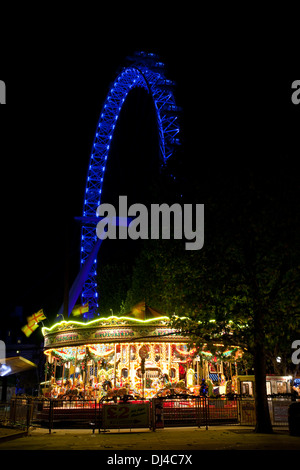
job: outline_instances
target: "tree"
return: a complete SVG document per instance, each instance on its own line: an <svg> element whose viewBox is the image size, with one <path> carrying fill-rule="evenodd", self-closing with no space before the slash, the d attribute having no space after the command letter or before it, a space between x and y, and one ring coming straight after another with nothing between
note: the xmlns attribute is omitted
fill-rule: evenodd
<svg viewBox="0 0 300 470"><path fill-rule="evenodd" d="M120 305L125 301L127 293L131 283L132 267L126 263L113 263L111 264L107 263L103 265L100 264L98 272L98 289L100 301L99 306L100 314L104 316L110 316L112 312L117 315L120 310Z"/></svg>
<svg viewBox="0 0 300 470"><path fill-rule="evenodd" d="M266 393L266 360L274 354L275 348L290 348L300 328L299 315L300 311L299 292L300 283L299 226L299 216L294 212L295 192L288 190L277 195L278 185L271 181L255 182L250 178L248 182L238 182L223 194L222 203L211 200L206 206L205 241L204 248L198 252L186 252L181 241L173 240L147 242L134 268L132 285L126 300L140 297L146 293L153 306L166 312L186 316L185 320L174 319L174 326L179 327L190 335L191 341L200 348L205 343L211 345L219 341L226 345L238 345L253 357L256 385L256 432L272 432Z"/></svg>

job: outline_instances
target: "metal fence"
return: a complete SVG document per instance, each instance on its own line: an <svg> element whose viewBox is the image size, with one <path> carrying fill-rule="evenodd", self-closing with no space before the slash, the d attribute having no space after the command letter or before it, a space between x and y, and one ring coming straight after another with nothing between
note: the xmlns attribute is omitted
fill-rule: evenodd
<svg viewBox="0 0 300 470"><path fill-rule="evenodd" d="M288 426L288 410L289 406L291 403L291 399L276 397L271 397L273 398L268 398L269 412L270 412L271 422L273 426Z"/></svg>
<svg viewBox="0 0 300 470"><path fill-rule="evenodd" d="M18 401L12 400L8 403L0 403L0 426L4 427L8 427L19 428L23 430L28 430L32 423L34 404L30 401L26 399Z"/></svg>
<svg viewBox="0 0 300 470"><path fill-rule="evenodd" d="M238 424L239 418L239 398L228 399L230 398L206 398L206 403L208 419L208 425L225 424Z"/></svg>
<svg viewBox="0 0 300 470"><path fill-rule="evenodd" d="M158 427L187 426L204 426L226 424L239 424L239 408L237 399L213 399L204 397L183 398L152 399L153 414L154 418L157 414L156 408L159 408L159 422ZM155 425L155 420L153 417L154 427Z"/></svg>
<svg viewBox="0 0 300 470"><path fill-rule="evenodd" d="M239 399L238 400L238 408L239 424L244 425L249 425L253 426L256 424L255 405L255 400L252 398L241 398Z"/></svg>
<svg viewBox="0 0 300 470"><path fill-rule="evenodd" d="M0 424L1 426L5 426L9 424L10 406L10 404L8 403L0 403Z"/></svg>
<svg viewBox="0 0 300 470"><path fill-rule="evenodd" d="M120 418L126 417L126 412L130 419L126 427L126 420L118 420L116 413L115 403L100 403L95 400L38 399L14 398L8 403L0 403L0 425L18 427L28 430L30 426L39 426L48 428L50 433L55 428L80 428L97 429L110 428L104 420L109 406L112 411L108 414L110 426L113 421L120 421L120 428L135 426L134 422L138 423L136 415L131 414L133 406L139 405L135 401L123 403ZM171 398L155 398L147 402L149 411L149 420L144 417L143 422L153 430L165 427L188 426L207 427L213 425L247 425L252 426L256 425L255 410L255 402L253 398L234 397L230 398L186 397L173 397ZM291 398L285 397L269 397L268 401L271 420L273 426L288 426L288 408L291 402ZM145 414L145 409L141 405L138 415Z"/></svg>
<svg viewBox="0 0 300 470"><path fill-rule="evenodd" d="M96 426L99 426L99 404L97 404L96 400L72 400L56 399L54 400L44 401L38 412L36 413L35 420L39 422L41 426L48 427L50 433L54 428L91 428L94 430Z"/></svg>
<svg viewBox="0 0 300 470"><path fill-rule="evenodd" d="M194 399L184 399L176 398L172 399L158 398L152 400L152 425L153 429L165 427L186 426L197 426L199 427L206 422L206 414L205 399L201 397L198 397Z"/></svg>
<svg viewBox="0 0 300 470"><path fill-rule="evenodd" d="M273 427L288 427L288 409L291 402L291 397L268 397L268 404L271 422ZM239 424L244 425L256 425L255 402L254 398L240 398L238 402L239 412Z"/></svg>

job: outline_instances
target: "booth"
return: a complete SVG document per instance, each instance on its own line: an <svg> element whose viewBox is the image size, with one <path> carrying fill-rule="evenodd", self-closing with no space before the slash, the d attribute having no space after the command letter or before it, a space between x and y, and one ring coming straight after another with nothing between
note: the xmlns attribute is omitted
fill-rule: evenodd
<svg viewBox="0 0 300 470"><path fill-rule="evenodd" d="M291 393L291 386L290 384L291 380L291 376L286 376L266 375L266 383L267 395L282 395ZM235 389L235 393L246 396L255 396L255 379L254 375L237 375L233 380Z"/></svg>

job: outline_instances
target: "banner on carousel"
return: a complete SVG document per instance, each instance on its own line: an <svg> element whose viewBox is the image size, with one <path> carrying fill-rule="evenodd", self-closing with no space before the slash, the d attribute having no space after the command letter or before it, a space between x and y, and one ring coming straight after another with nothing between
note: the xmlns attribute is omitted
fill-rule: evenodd
<svg viewBox="0 0 300 470"><path fill-rule="evenodd" d="M115 330L107 329L105 330L101 330L97 331L94 335L95 339L115 339L113 338L125 339L130 338L135 336L135 334L133 330L128 329L120 330Z"/></svg>
<svg viewBox="0 0 300 470"><path fill-rule="evenodd" d="M54 345L62 343L68 343L73 341L77 341L79 339L79 335L75 332L71 332L73 333L64 333L57 335L54 337L45 337L44 344L45 346Z"/></svg>
<svg viewBox="0 0 300 470"><path fill-rule="evenodd" d="M121 341L130 339L131 340L138 339L145 340L153 338L158 338L161 340L170 340L178 339L178 332L173 329L166 328L136 327L138 328L114 329L102 329L97 331L94 336L95 339L107 340L118 339Z"/></svg>

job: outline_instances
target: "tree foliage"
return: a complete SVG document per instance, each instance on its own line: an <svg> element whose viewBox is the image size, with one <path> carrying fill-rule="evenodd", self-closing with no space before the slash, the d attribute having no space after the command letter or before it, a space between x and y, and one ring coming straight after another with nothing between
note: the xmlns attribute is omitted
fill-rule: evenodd
<svg viewBox="0 0 300 470"><path fill-rule="evenodd" d="M131 280L127 292L123 291L122 312L128 311L136 303L144 299L150 306L185 319L173 318L174 325L189 333L192 342L200 349L206 343L212 348L217 341L227 345L238 345L252 358L256 377L258 430L270 431L265 385L265 376L267 367L275 372L295 373L295 368L291 361L291 343L299 337L300 325L300 252L299 187L296 174L274 166L272 172L265 166L263 171L253 171L245 163L242 168L235 164L224 171L225 165L216 169L210 164L206 173L207 181L195 171L192 175L184 170L183 158L179 158L168 171L168 175L177 175L172 185L166 174L152 193L152 202L205 203L205 246L199 251L186 251L183 240L145 240L133 265ZM281 357L281 363L276 362L276 357ZM245 151L244 160L250 157Z"/></svg>
<svg viewBox="0 0 300 470"><path fill-rule="evenodd" d="M275 197L272 191L266 193L250 182L248 186L236 185L226 197L223 204L217 204L211 200L205 207L205 245L201 251L186 251L182 240L173 240L145 241L143 249L134 266L131 287L128 292L125 304L128 309L136 302L142 299L169 314L188 317L181 323L181 327L189 330L193 338L199 345L211 338L222 338L223 342L229 345L236 344L253 353L257 338L255 316L259 316L267 354L271 359L275 354L284 357L299 330L300 301L299 296L300 288L299 218L294 210L294 193L284 194L285 198Z"/></svg>
<svg viewBox="0 0 300 470"><path fill-rule="evenodd" d="M292 342L300 333L300 261L299 216L294 205L299 195L295 193L293 186L286 185L281 193L277 193L278 185L271 181L255 182L249 178L246 185L244 180L227 189L219 201L209 200L205 207L205 244L201 251L185 251L183 241L175 240L145 241L144 247L134 266L132 282L125 301L127 309L137 301L143 299L151 305L169 314L184 316L184 321L174 317L174 325L189 333L192 342L201 348L204 343L212 347L215 342L221 342L226 345L238 345L253 357L258 393L257 399L258 407L257 411L258 431L269 431L268 415L265 386L266 363L273 367L279 355L282 359L282 371L293 373L295 368L290 359Z"/></svg>
<svg viewBox="0 0 300 470"><path fill-rule="evenodd" d="M127 294L128 289L130 288L132 275L132 269L130 265L126 263L107 263L103 265L100 264L98 272L98 287L100 299L100 314L103 316L109 316L113 313L117 315L120 311L120 306L123 304Z"/></svg>

